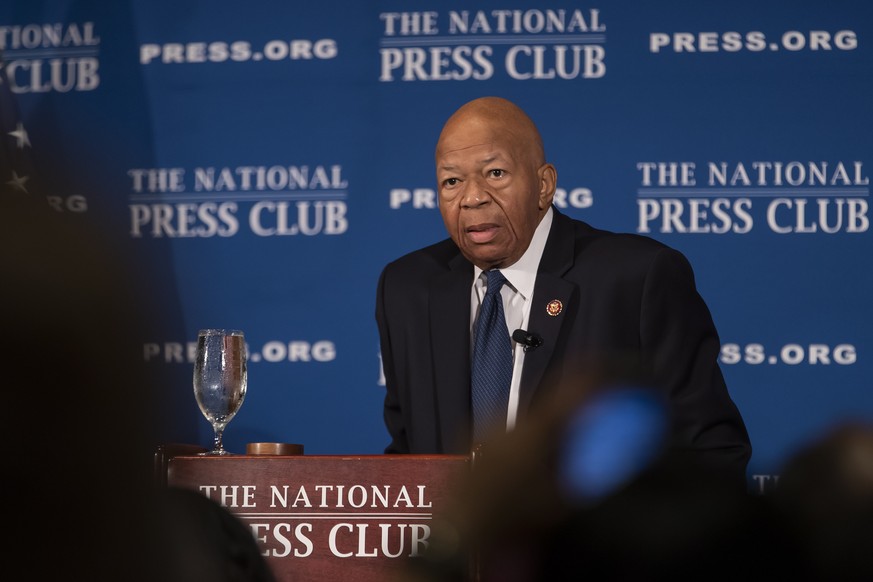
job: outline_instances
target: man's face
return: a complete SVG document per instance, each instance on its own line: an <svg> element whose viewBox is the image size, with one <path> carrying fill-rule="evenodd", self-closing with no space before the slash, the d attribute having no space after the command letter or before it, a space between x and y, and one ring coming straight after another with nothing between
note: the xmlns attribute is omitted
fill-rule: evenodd
<svg viewBox="0 0 873 582"><path fill-rule="evenodd" d="M444 130L437 148L436 161L440 210L447 230L466 258L483 269L507 267L519 260L529 245L539 221L550 204L554 190L553 169L548 163L537 167L532 148L525 145L529 142L494 121L474 118L448 124Z"/></svg>

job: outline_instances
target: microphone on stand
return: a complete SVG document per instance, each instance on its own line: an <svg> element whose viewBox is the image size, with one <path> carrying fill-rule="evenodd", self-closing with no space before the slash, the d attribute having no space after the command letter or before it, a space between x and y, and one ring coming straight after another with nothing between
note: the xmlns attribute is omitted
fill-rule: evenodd
<svg viewBox="0 0 873 582"><path fill-rule="evenodd" d="M522 329L516 329L512 335L512 339L516 342L523 345L523 350L525 353L542 345L543 341L541 336L535 333L529 332Z"/></svg>

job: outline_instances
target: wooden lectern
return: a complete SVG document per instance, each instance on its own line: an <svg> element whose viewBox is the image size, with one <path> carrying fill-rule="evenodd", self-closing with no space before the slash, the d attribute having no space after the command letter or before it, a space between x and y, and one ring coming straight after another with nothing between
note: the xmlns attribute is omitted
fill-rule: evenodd
<svg viewBox="0 0 873 582"><path fill-rule="evenodd" d="M199 456L190 449L166 447L158 451L155 464L159 472L165 471L166 486L194 489L220 503L250 527L278 581L353 580L357 582L382 582L398 579L409 559L421 555L428 546L432 522L453 494L456 481L470 471L470 457L451 455L379 455L349 456L295 455L291 456L263 455Z"/></svg>

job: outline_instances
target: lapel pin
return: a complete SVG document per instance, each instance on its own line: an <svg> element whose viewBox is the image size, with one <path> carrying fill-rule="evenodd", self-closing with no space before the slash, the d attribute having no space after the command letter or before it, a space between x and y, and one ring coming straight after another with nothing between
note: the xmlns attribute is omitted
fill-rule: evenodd
<svg viewBox="0 0 873 582"><path fill-rule="evenodd" d="M551 301L547 304L546 309L548 315L553 316L557 316L562 312L563 306L562 302L556 299Z"/></svg>

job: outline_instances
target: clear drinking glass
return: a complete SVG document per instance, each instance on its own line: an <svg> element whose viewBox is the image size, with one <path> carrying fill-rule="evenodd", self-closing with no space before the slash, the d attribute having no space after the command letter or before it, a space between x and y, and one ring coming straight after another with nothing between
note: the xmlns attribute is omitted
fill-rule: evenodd
<svg viewBox="0 0 873 582"><path fill-rule="evenodd" d="M199 331L195 360L193 379L194 395L202 413L211 424L214 431L214 442L212 450L201 454L208 455L223 455L230 454L223 448L222 439L224 429L241 407L247 391L247 358L244 334L240 330L205 329Z"/></svg>

